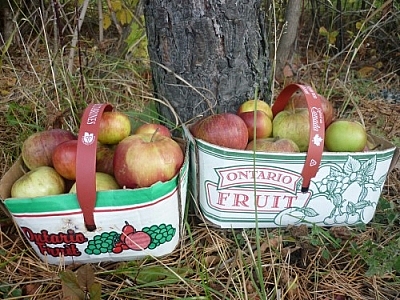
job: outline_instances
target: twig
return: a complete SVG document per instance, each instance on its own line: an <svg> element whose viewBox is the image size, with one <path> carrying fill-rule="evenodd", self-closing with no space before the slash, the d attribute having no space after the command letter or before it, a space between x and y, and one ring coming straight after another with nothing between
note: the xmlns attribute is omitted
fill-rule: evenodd
<svg viewBox="0 0 400 300"><path fill-rule="evenodd" d="M71 50L70 48L69 59L68 70L71 74L73 70L73 65L75 53L75 49L77 45L79 37L79 32L83 23L87 9L89 4L89 0L84 0L84 3L83 3L81 12L78 20L78 24L76 25L71 44Z"/></svg>
<svg viewBox="0 0 400 300"><path fill-rule="evenodd" d="M102 42L104 38L104 34L103 25L104 20L102 6L102 0L98 0L98 5L99 23L99 43L103 43Z"/></svg>

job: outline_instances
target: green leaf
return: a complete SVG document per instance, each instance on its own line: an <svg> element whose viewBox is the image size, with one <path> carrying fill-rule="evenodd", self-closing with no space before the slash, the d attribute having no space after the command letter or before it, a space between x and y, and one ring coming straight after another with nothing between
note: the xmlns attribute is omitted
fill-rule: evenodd
<svg viewBox="0 0 400 300"><path fill-rule="evenodd" d="M176 276L167 269L163 267L159 266L149 266L140 270L137 277L138 282L147 283L151 283L158 282L167 278L170 277L176 278Z"/></svg>
<svg viewBox="0 0 400 300"><path fill-rule="evenodd" d="M106 14L103 17L103 28L106 30L111 26L112 22L110 15Z"/></svg>
<svg viewBox="0 0 400 300"><path fill-rule="evenodd" d="M122 25L130 24L133 18L132 14L129 10L125 9L122 9L116 12L116 17L117 19L121 24Z"/></svg>
<svg viewBox="0 0 400 300"><path fill-rule="evenodd" d="M122 2L119 0L112 0L110 1L111 7L111 9L114 11L118 11L122 9Z"/></svg>
<svg viewBox="0 0 400 300"><path fill-rule="evenodd" d="M93 300L101 300L101 284L99 283L95 283L91 285L89 289L90 299Z"/></svg>
<svg viewBox="0 0 400 300"><path fill-rule="evenodd" d="M343 200L342 194L339 194L337 193L332 195L332 199L330 199L335 207L339 207L342 204Z"/></svg>
<svg viewBox="0 0 400 300"><path fill-rule="evenodd" d="M343 174L344 173L340 170L336 170L338 169L331 168L330 171L329 177L332 178L339 176L342 176Z"/></svg>
<svg viewBox="0 0 400 300"><path fill-rule="evenodd" d="M350 156L349 156L347 160L344 165L343 170L344 170L346 174L350 174L354 172L356 172L360 170L361 166L360 162L356 159Z"/></svg>
<svg viewBox="0 0 400 300"><path fill-rule="evenodd" d="M381 188L384 183L385 183L387 175L386 177L386 173L385 175L383 175L379 178L375 184L376 188Z"/></svg>
<svg viewBox="0 0 400 300"><path fill-rule="evenodd" d="M328 33L329 34L327 30L323 25L321 28L320 26L319 33L319 34L326 37L327 35L328 37Z"/></svg>
<svg viewBox="0 0 400 300"><path fill-rule="evenodd" d="M306 217L314 217L318 215L318 214L314 209L309 207L304 207L306 208L301 209L301 213L302 211L303 213Z"/></svg>
<svg viewBox="0 0 400 300"><path fill-rule="evenodd" d="M346 209L346 212L350 214L352 214L356 212L355 204L352 202L348 202Z"/></svg>
<svg viewBox="0 0 400 300"><path fill-rule="evenodd" d="M368 189L364 186L362 186L361 189L361 193L360 193L358 198L358 202L363 201L366 197L368 193Z"/></svg>
<svg viewBox="0 0 400 300"><path fill-rule="evenodd" d="M361 168L362 172L363 175L368 176L373 176L375 172L376 168L377 160L376 161L376 155L369 159L369 160L362 164Z"/></svg>
<svg viewBox="0 0 400 300"><path fill-rule="evenodd" d="M357 211L358 210L362 209L368 206L372 206L372 203L368 201L367 201L363 200L365 201L360 201L355 204L354 207Z"/></svg>
<svg viewBox="0 0 400 300"><path fill-rule="evenodd" d="M327 189L328 193L331 193L336 190L336 188L338 184L339 183L335 180L336 181L332 180L329 180L327 183Z"/></svg>

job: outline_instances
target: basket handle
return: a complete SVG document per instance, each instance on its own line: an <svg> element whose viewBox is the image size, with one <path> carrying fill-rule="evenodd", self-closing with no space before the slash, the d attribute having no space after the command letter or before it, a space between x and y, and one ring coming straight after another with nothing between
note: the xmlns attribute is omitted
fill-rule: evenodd
<svg viewBox="0 0 400 300"><path fill-rule="evenodd" d="M310 133L309 145L305 163L301 174L303 178L302 187L301 191L304 193L308 191L311 180L311 178L315 177L320 165L321 160L324 147L325 129L324 116L320 97L310 86L298 84L290 84L281 91L272 107L272 111L274 116L285 108L291 96L300 88L306 99L309 113Z"/></svg>
<svg viewBox="0 0 400 300"><path fill-rule="evenodd" d="M84 111L79 131L78 138L76 165L76 184L77 198L82 211L85 225L88 231L94 231L96 227L94 219L94 209L96 201L96 181L95 177L96 167L96 161L97 139L101 117L104 111L112 111L113 107L109 104L90 104Z"/></svg>

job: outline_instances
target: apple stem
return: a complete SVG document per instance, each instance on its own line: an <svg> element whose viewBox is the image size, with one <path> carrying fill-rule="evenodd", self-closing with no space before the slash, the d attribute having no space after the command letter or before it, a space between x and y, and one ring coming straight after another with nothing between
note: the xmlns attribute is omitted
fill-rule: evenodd
<svg viewBox="0 0 400 300"><path fill-rule="evenodd" d="M153 140L155 136L158 132L159 131L159 127L158 126L152 135L150 142L153 142Z"/></svg>

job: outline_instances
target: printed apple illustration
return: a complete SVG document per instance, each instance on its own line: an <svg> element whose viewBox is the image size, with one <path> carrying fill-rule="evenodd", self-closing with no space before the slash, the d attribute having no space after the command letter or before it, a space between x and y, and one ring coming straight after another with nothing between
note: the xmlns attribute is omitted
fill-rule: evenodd
<svg viewBox="0 0 400 300"><path fill-rule="evenodd" d="M199 120L190 127L190 130L194 137L203 140L212 144L233 149L242 150L246 148L248 141L248 129L245 122L238 115L230 113L222 113L220 114L210 115Z"/></svg>
<svg viewBox="0 0 400 300"><path fill-rule="evenodd" d="M145 249L150 245L151 241L151 237L146 233L142 231L137 231L133 233L131 233L126 237L125 242L125 243L129 249L133 250L138 251Z"/></svg>
<svg viewBox="0 0 400 300"><path fill-rule="evenodd" d="M307 108L307 102L305 97L301 90L298 90L293 94L285 108L286 110L290 110L298 108ZM329 124L333 121L334 115L334 109L332 103L329 101L323 96L319 94L317 95L320 97L321 103L322 108L324 116L325 128L327 128Z"/></svg>
<svg viewBox="0 0 400 300"><path fill-rule="evenodd" d="M71 140L71 141L67 141L58 145L54 150L52 156L52 160L54 168L60 175L66 179L71 180L76 180L76 159L78 140Z"/></svg>
<svg viewBox="0 0 400 300"><path fill-rule="evenodd" d="M99 126L98 139L99 142L105 144L117 144L125 138L131 134L131 125L129 117L125 113L114 111L110 112L104 112L102 115Z"/></svg>
<svg viewBox="0 0 400 300"><path fill-rule="evenodd" d="M363 151L367 144L367 134L365 128L359 123L354 121L341 119L340 120L336 120L330 124L325 133L325 146L328 151L337 152L356 152Z"/></svg>
<svg viewBox="0 0 400 300"><path fill-rule="evenodd" d="M240 118L244 121L247 127L248 131L248 140L250 141L256 138L266 138L272 136L272 121L264 111L258 110L256 111L251 111L243 112L238 114ZM254 130L256 135L254 137Z"/></svg>
<svg viewBox="0 0 400 300"><path fill-rule="evenodd" d="M108 174L99 172L95 172L96 182L96 191L115 190L120 188L114 177ZM74 183L69 192L70 193L76 193L76 183Z"/></svg>
<svg viewBox="0 0 400 300"><path fill-rule="evenodd" d="M63 142L76 139L76 136L71 132L67 130L61 129L53 129L49 130L35 133L28 137L23 143L21 152L22 158L26 166L31 170L36 168L40 166L53 166L52 161L52 153L56 146Z"/></svg>
<svg viewBox="0 0 400 300"><path fill-rule="evenodd" d="M113 167L113 160L115 148L108 145L104 145L104 144L99 143L97 144L96 155L96 171L99 172L106 173L112 175L114 174Z"/></svg>
<svg viewBox="0 0 400 300"><path fill-rule="evenodd" d="M284 110L278 113L273 120L273 137L276 137L289 139L295 142L299 148L300 152L308 151L310 125L309 122L309 116L308 109L301 108L297 109Z"/></svg>
<svg viewBox="0 0 400 300"><path fill-rule="evenodd" d="M264 152L274 152L291 153L300 152L300 151L296 143L289 139L276 137L274 138L269 138L257 139L249 142L248 147L247 145L246 150L250 150Z"/></svg>
<svg viewBox="0 0 400 300"><path fill-rule="evenodd" d="M169 129L165 126L160 124L151 123L147 123L139 126L134 133L137 134L144 134L148 133L149 134L153 134L154 132L158 132L157 133L171 138L171 133Z"/></svg>
<svg viewBox="0 0 400 300"><path fill-rule="evenodd" d="M258 110L264 111L271 120L273 119L273 115L271 107L264 101L260 100L256 100L252 99L253 100L248 100L241 104L238 109L237 114L239 115L240 113Z"/></svg>
<svg viewBox="0 0 400 300"><path fill-rule="evenodd" d="M126 138L118 144L115 150L113 163L114 169L114 175L118 184L122 187L132 188L145 187L149 187L159 181L164 182L170 180L177 174L183 163L184 157L182 150L178 143L172 139L159 134L135 134Z"/></svg>
<svg viewBox="0 0 400 300"><path fill-rule="evenodd" d="M61 194L65 192L65 186L64 179L58 174L54 168L47 166L41 166L32 170L25 174L14 182L11 189L11 198L30 198Z"/></svg>
<svg viewBox="0 0 400 300"><path fill-rule="evenodd" d="M138 251L144 250L149 246L151 242L151 238L149 234L142 231L138 231L131 225L126 221L120 236L120 240L114 245L113 253L119 253L123 251L128 249Z"/></svg>

